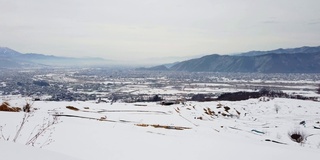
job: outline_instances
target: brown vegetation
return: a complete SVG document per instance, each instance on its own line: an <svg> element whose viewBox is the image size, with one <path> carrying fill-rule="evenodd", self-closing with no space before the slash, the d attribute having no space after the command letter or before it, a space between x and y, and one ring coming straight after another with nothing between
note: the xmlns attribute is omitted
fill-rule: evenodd
<svg viewBox="0 0 320 160"><path fill-rule="evenodd" d="M105 115L104 117L99 117L101 118L97 120L101 121L106 121L107 119L107 117Z"/></svg>
<svg viewBox="0 0 320 160"><path fill-rule="evenodd" d="M23 111L29 113L31 110L31 105L29 103L25 103L27 104L23 107Z"/></svg>
<svg viewBox="0 0 320 160"><path fill-rule="evenodd" d="M195 117L195 119L203 120L204 119L200 116L201 117Z"/></svg>
<svg viewBox="0 0 320 160"><path fill-rule="evenodd" d="M152 126L150 127L159 128L170 129L177 130L192 129L188 127L174 126L161 125L157 124L135 124L136 126L145 127Z"/></svg>
<svg viewBox="0 0 320 160"><path fill-rule="evenodd" d="M10 106L8 102L3 102L0 106L0 111L13 112L20 112L21 110L21 108L17 107L10 107Z"/></svg>
<svg viewBox="0 0 320 160"><path fill-rule="evenodd" d="M218 103L216 108L218 109L215 111L214 111L209 108L208 107L203 109L205 114L209 115L210 116L218 116L222 115L221 116L233 118L233 117L238 118L240 117L241 113L237 110L235 108L231 108L220 103ZM198 119L197 117L196 119Z"/></svg>
<svg viewBox="0 0 320 160"><path fill-rule="evenodd" d="M78 111L79 111L79 109L75 107L71 106L67 106L65 107L71 110Z"/></svg>
<svg viewBox="0 0 320 160"><path fill-rule="evenodd" d="M207 108L204 108L205 114L209 115L213 115L211 116L215 115L215 112L213 110L212 112L210 108L205 109Z"/></svg>
<svg viewBox="0 0 320 160"><path fill-rule="evenodd" d="M229 112L230 108L231 107L225 106L224 107L225 111L228 112Z"/></svg>
<svg viewBox="0 0 320 160"><path fill-rule="evenodd" d="M180 111L179 107L175 108L174 108L177 113L180 113Z"/></svg>
<svg viewBox="0 0 320 160"><path fill-rule="evenodd" d="M146 124L134 124L137 126L144 127L148 127L150 125Z"/></svg>

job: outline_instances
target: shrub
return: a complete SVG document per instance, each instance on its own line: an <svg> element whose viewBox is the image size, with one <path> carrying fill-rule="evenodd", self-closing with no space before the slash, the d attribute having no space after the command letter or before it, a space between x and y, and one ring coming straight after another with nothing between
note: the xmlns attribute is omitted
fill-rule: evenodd
<svg viewBox="0 0 320 160"><path fill-rule="evenodd" d="M288 135L292 141L296 142L301 144L304 143L307 137L307 134L303 131L299 129L295 129L295 130L289 132Z"/></svg>
<svg viewBox="0 0 320 160"><path fill-rule="evenodd" d="M23 111L28 113L31 112L31 104L29 103L25 103L27 104L23 107Z"/></svg>
<svg viewBox="0 0 320 160"><path fill-rule="evenodd" d="M229 112L230 108L231 107L225 106L224 107L225 111L228 112Z"/></svg>

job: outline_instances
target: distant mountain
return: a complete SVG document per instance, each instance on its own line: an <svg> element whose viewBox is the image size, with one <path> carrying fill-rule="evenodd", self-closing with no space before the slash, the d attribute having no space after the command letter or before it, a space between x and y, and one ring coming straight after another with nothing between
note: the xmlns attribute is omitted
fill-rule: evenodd
<svg viewBox="0 0 320 160"><path fill-rule="evenodd" d="M178 63L168 68L168 70L175 71L203 72L236 72L259 73L320 73L320 47L301 47L303 48L287 49L281 49L270 51L254 51L236 55L220 55L216 54L205 56L200 58L194 59L189 60Z"/></svg>
<svg viewBox="0 0 320 160"><path fill-rule="evenodd" d="M9 48L5 47L0 47L0 57L14 57L21 56L21 53L18 52Z"/></svg>
<svg viewBox="0 0 320 160"><path fill-rule="evenodd" d="M170 68L175 65L181 62L173 62L175 63L164 64L163 67L164 65L167 69Z"/></svg>
<svg viewBox="0 0 320 160"><path fill-rule="evenodd" d="M36 64L34 64L25 60L21 60L20 58L22 55L22 54L16 51L6 47L0 47L0 68L18 68L26 66L30 67L31 66L36 66Z"/></svg>
<svg viewBox="0 0 320 160"><path fill-rule="evenodd" d="M29 67L50 66L79 66L102 65L106 65L111 62L110 61L100 58L82 58L62 57L33 53L29 53L23 54L21 53L6 47L0 47L0 67L5 68L12 68Z"/></svg>
<svg viewBox="0 0 320 160"><path fill-rule="evenodd" d="M144 68L138 68L138 70L142 70L157 71L168 71L169 70L165 65L162 65L158 66L147 68L142 67Z"/></svg>
<svg viewBox="0 0 320 160"><path fill-rule="evenodd" d="M296 48L292 48L284 49L280 48L275 50L267 51L253 51L237 54L235 55L242 56L255 56L269 54L273 53L276 54L286 54L303 53L319 53L320 51L320 46L316 47L315 47L303 46L305 47Z"/></svg>

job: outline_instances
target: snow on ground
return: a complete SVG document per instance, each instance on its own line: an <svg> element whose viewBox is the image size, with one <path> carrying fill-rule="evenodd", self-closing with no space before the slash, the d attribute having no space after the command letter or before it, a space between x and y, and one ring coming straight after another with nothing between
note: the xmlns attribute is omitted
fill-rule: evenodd
<svg viewBox="0 0 320 160"><path fill-rule="evenodd" d="M56 141L42 148L58 153L84 160L125 159L182 159L186 160L197 159L257 159L261 160L280 159L288 159L292 160L305 158L312 159L318 159L320 155L320 129L315 129L320 127L320 103L318 102L278 98L274 99L262 98L233 102L224 101L218 102L190 102L169 106L162 106L155 103L116 103L112 105L108 103L82 102L54 102L38 101L32 104L37 109L29 121L18 140L18 143L24 144L35 126L42 123L44 118L54 114L58 115L61 122L56 125L51 137ZM24 113L18 113L0 112L0 125L4 126L3 132L6 136L13 135ZM289 138L288 133L294 130L302 130L308 137L304 144L295 143ZM7 101L13 106L22 106L27 100L17 97L9 99L7 96ZM3 139L0 139L0 149L6 146L12 147L12 143L3 143ZM38 148L46 139L47 135L39 139ZM78 107L78 111L67 109L66 106ZM19 147L13 147L18 153ZM304 120L306 124L299 124Z"/></svg>
<svg viewBox="0 0 320 160"><path fill-rule="evenodd" d="M6 85L7 87L6 82L1 82L0 85L3 85L1 86L6 87Z"/></svg>
<svg viewBox="0 0 320 160"><path fill-rule="evenodd" d="M221 88L218 86L214 86L214 84L211 85L213 86L208 87L204 85L199 87L200 86L187 86L181 87L184 89L176 89L171 86L170 87L158 88L151 88L147 86L139 85L125 86L120 89L116 90L118 91L116 92L129 93L137 95L146 94L150 95L161 94L159 95L165 94L169 95L186 94L192 93L195 94L199 94L218 93L230 92L247 91L254 91L251 89L247 89L227 88Z"/></svg>
<svg viewBox="0 0 320 160"><path fill-rule="evenodd" d="M1 158L1 159L6 160L53 160L78 160L75 158L51 151L46 150L33 147L10 142L6 142L2 141L0 142Z"/></svg>

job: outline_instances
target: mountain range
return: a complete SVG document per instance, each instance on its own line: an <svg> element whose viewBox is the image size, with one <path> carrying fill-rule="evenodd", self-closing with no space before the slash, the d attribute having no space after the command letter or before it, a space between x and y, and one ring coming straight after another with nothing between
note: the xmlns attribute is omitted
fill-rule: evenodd
<svg viewBox="0 0 320 160"><path fill-rule="evenodd" d="M56 66L80 66L78 65L85 66L96 66L105 65L109 63L110 61L100 58L81 58L63 57L48 55L33 53L28 53L24 54L9 48L5 47L0 47L0 68L8 68L35 67Z"/></svg>
<svg viewBox="0 0 320 160"><path fill-rule="evenodd" d="M165 65L157 66L149 68L143 68L143 70L150 70L177 71L202 72L236 72L259 73L320 73L320 46L316 47L305 47L285 49L280 49L268 51L253 51L232 55L223 55L215 54L204 56L200 58L192 59L174 64L173 66L167 67Z"/></svg>
<svg viewBox="0 0 320 160"><path fill-rule="evenodd" d="M214 54L179 62L161 65L148 68L139 68L139 70L164 71L177 71L200 72L232 72L255 73L320 73L320 46L316 47L312 47L304 46L306 47L283 49L279 49L268 51L253 51L231 55L224 55ZM100 58L83 58L61 57L56 56L32 53L21 53L6 47L0 47L0 68L24 68L28 67L75 66L101 66L112 65L114 62Z"/></svg>

